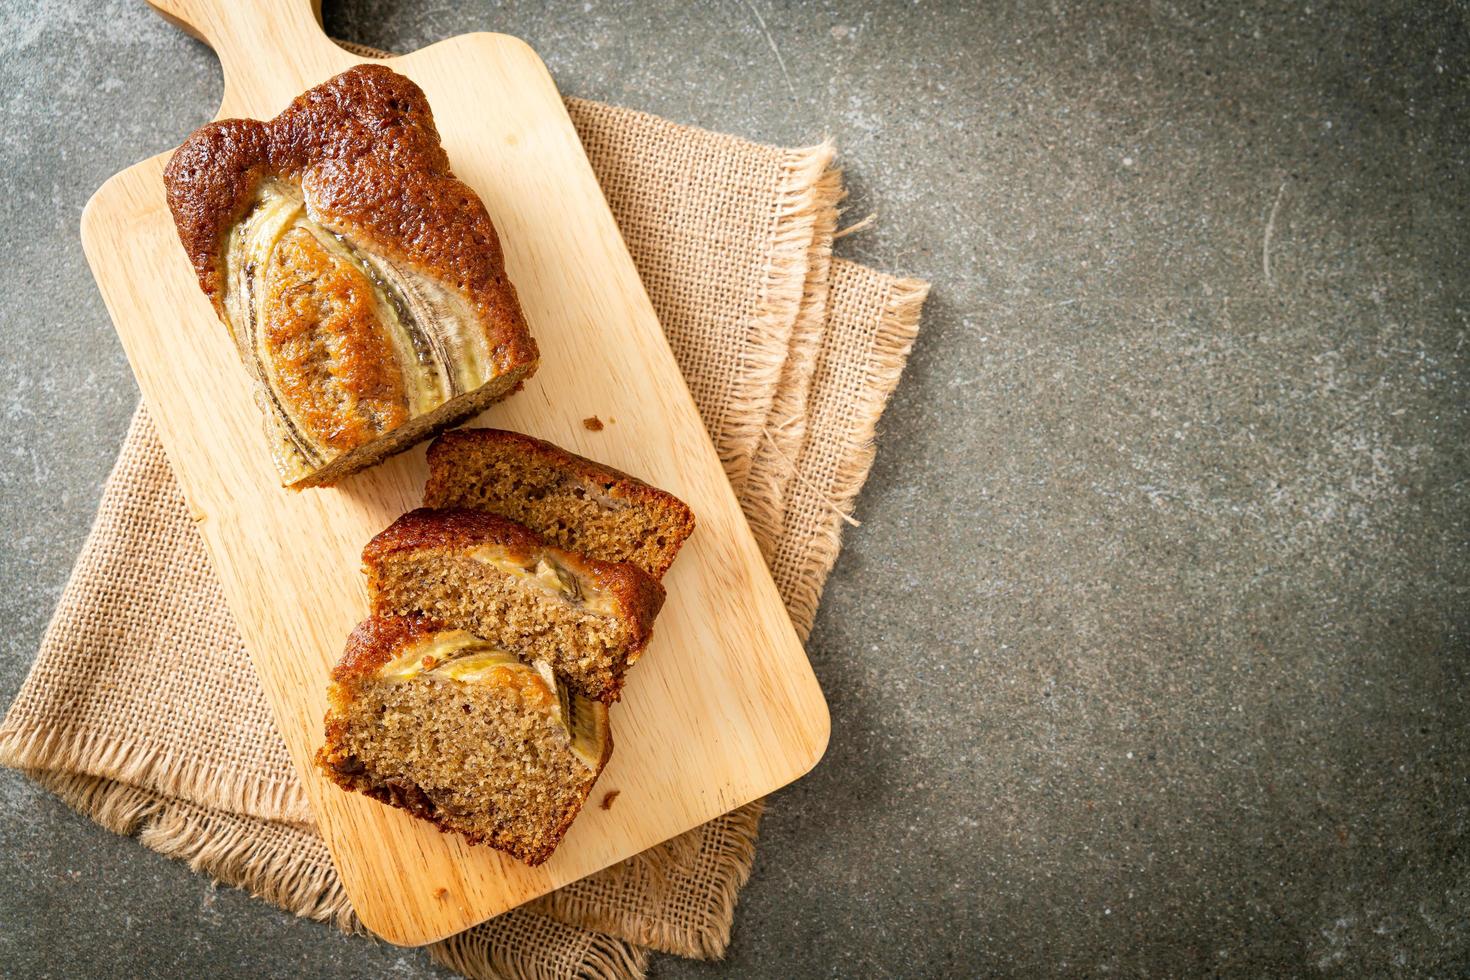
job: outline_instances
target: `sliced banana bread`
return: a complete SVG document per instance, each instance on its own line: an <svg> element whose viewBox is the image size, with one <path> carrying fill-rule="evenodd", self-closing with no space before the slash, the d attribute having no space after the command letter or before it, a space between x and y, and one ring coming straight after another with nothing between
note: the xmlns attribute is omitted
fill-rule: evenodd
<svg viewBox="0 0 1470 980"><path fill-rule="evenodd" d="M513 519L560 546L606 561L631 562L658 579L665 573L696 523L689 507L673 495L619 471L527 435L498 429L460 429L441 434L428 449L429 476L423 505L433 508L472 508Z"/></svg>
<svg viewBox="0 0 1470 980"><path fill-rule="evenodd" d="M598 701L618 700L626 668L638 658L651 636L653 621L664 600L664 587L635 564L601 561L551 545L521 525L503 517L466 509L418 509L402 516L365 546L363 557L374 616L426 616L452 627L465 629L531 661L544 660L573 688Z"/></svg>
<svg viewBox="0 0 1470 980"><path fill-rule="evenodd" d="M358 625L332 675L324 745L317 754L318 765L332 781L465 836L471 844L485 843L534 866L550 857L587 798L613 749L606 706L567 690L544 662L528 664L495 644L461 630L449 630L423 619L373 618Z"/></svg>

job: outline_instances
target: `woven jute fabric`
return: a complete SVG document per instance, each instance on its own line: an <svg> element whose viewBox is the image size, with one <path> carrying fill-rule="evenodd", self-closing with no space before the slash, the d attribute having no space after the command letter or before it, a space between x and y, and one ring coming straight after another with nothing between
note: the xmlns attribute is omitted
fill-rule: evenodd
<svg viewBox="0 0 1470 980"><path fill-rule="evenodd" d="M927 286L831 258L841 186L830 145L782 150L685 127L630 110L570 99L568 107L713 439L798 628L805 637L871 459L873 431L912 343ZM26 771L96 822L304 916L358 928L205 554L146 411L139 407L103 493L98 515L41 645L34 667L0 729L0 762ZM736 898L753 865L760 805L753 803L627 861L429 948L435 959L472 977L635 977L643 974L649 948L685 956L718 957L728 943Z"/></svg>

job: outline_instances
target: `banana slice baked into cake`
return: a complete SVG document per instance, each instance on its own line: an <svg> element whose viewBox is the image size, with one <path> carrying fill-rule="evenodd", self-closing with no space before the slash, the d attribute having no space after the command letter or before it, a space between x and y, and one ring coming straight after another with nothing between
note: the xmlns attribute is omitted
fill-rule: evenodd
<svg viewBox="0 0 1470 980"><path fill-rule="evenodd" d="M545 661L574 689L600 702L618 701L626 670L640 656L651 636L654 620L665 598L662 585L633 563L600 561L553 545L515 521L468 509L417 509L404 515L366 545L363 556L373 616L424 616L485 638L529 661Z"/></svg>
<svg viewBox="0 0 1470 980"><path fill-rule="evenodd" d="M306 92L272 121L224 120L200 128L176 151L165 172L167 195L181 243L253 381L281 482L295 488L330 484L474 414L517 389L537 366L538 353L505 270L497 233L479 197L452 174L424 94L413 82L381 65L359 65Z"/></svg>
<svg viewBox="0 0 1470 980"><path fill-rule="evenodd" d="M544 663L528 664L488 641L464 631L446 629L421 619L373 618L357 626L331 678L325 743L316 756L318 765L332 782L399 808L477 843L488 844L534 866L550 856L581 808L612 752L607 707L567 689Z"/></svg>
<svg viewBox="0 0 1470 980"><path fill-rule="evenodd" d="M429 478L424 493L425 508L467 508L489 512L515 520L558 545L602 560L634 563L657 579L663 576L696 524L690 508L676 497L617 470L527 435L506 430L477 428L446 431L428 449Z"/></svg>

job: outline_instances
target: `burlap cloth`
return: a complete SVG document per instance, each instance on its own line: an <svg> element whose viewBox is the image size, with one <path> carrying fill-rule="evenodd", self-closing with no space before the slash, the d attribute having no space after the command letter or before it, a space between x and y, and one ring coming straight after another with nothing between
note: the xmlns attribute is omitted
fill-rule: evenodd
<svg viewBox="0 0 1470 980"><path fill-rule="evenodd" d="M808 633L852 503L871 465L873 429L908 355L927 285L830 258L841 188L830 145L784 150L684 127L642 113L571 99L567 104L702 414L800 632ZM139 407L103 494L99 512L27 679L0 729L0 762L26 771L101 825L301 915L357 927L248 659L147 414ZM436 960L474 977L641 977L650 948L684 956L718 957L728 943L736 897L752 869L760 804L748 805L633 859L428 948Z"/></svg>

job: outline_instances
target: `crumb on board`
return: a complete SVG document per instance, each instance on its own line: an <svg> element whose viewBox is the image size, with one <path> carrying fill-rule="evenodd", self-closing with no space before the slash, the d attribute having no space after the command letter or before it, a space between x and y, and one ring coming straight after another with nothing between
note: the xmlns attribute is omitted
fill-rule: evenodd
<svg viewBox="0 0 1470 980"><path fill-rule="evenodd" d="M612 790L604 794L599 806L603 810L610 810L615 800L619 794L621 790Z"/></svg>
<svg viewBox="0 0 1470 980"><path fill-rule="evenodd" d="M434 891L433 896L434 898L442 900L448 897L448 889L444 887L440 887Z"/></svg>
<svg viewBox="0 0 1470 980"><path fill-rule="evenodd" d="M583 420L582 424L587 430L596 432L603 430L604 424L599 417L594 415Z"/></svg>

